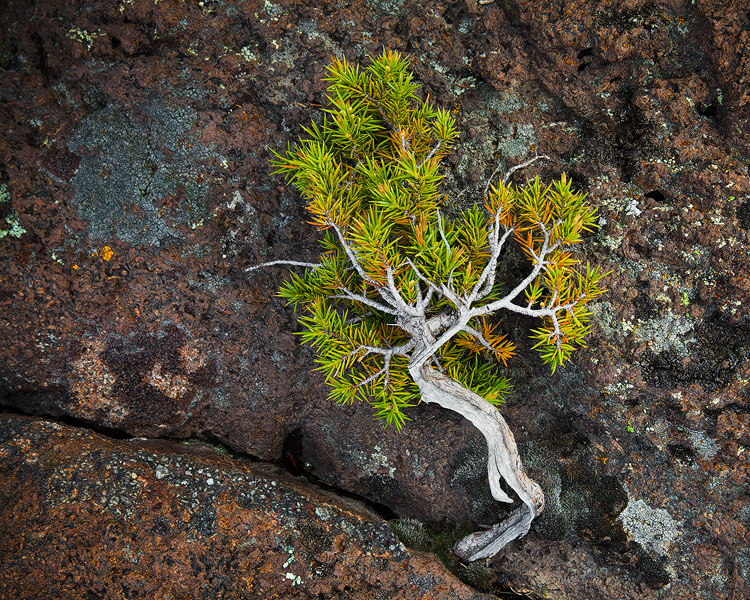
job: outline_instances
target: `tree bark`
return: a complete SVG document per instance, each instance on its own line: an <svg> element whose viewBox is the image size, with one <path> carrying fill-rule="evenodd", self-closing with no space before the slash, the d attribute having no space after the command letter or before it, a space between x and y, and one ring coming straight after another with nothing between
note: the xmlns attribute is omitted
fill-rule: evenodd
<svg viewBox="0 0 750 600"><path fill-rule="evenodd" d="M460 414L470 421L485 437L489 450L488 467L489 485L494 498L500 502L513 503L512 499L504 492L499 483L502 477L524 503L511 512L505 520L486 531L472 534L456 543L453 550L462 561L469 562L493 556L504 546L511 541L526 534L533 519L542 512L544 505L544 495L539 485L528 477L524 471L513 435L500 412L485 399L452 379L425 364L414 364L409 367L410 373L420 389L423 402L437 404Z"/></svg>

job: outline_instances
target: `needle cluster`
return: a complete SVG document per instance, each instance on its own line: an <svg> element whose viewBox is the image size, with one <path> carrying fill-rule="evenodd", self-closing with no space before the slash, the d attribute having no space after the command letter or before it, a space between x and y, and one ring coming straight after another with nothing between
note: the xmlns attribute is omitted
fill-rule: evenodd
<svg viewBox="0 0 750 600"><path fill-rule="evenodd" d="M570 250L595 224L595 214L565 176L545 187L537 180L519 187L507 183L508 176L490 186L481 202L451 219L440 211L441 160L449 153L458 135L451 114L420 98L406 61L397 52L384 52L365 69L336 58L329 68L327 103L322 122L305 128L306 136L271 162L305 198L311 223L323 231L321 256L318 263L291 263L306 267L301 274L292 274L279 293L301 312L302 340L315 346L319 368L325 375L334 401L348 403L358 399L372 403L378 416L399 429L408 417L404 410L419 401L421 392L410 373L426 364L493 404L502 402L510 387L509 380L499 374L497 362L505 364L517 349L491 317L503 309L541 319L541 325L530 332L536 348L553 370L565 362L589 331L587 303L603 293L600 270L587 265L582 270ZM504 291L497 275L501 253L511 242L519 245L529 262L528 273L514 288Z"/></svg>

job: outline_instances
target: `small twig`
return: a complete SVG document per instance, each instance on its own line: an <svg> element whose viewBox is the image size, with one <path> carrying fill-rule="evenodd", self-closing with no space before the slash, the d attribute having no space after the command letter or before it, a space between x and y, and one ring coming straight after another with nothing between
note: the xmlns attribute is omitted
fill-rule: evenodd
<svg viewBox="0 0 750 600"><path fill-rule="evenodd" d="M411 316L418 316L420 313L419 309L416 309L405 302L395 284L394 275L392 267L389 264L386 269L386 272L390 294L393 296L393 303L395 308Z"/></svg>
<svg viewBox="0 0 750 600"><path fill-rule="evenodd" d="M483 336L480 332L473 328L467 325L465 325L462 330L476 338L483 347L490 352L495 353L495 350Z"/></svg>
<svg viewBox="0 0 750 600"><path fill-rule="evenodd" d="M333 228L349 260L362 279L371 285L382 294L382 290L383 286L367 275L359 261L354 250L350 247L345 238L343 233L340 228L329 216L327 224ZM382 298L387 301L389 299Z"/></svg>
<svg viewBox="0 0 750 600"><path fill-rule="evenodd" d="M333 299L346 299L355 302L359 302L377 310L392 315L397 315L400 313L395 309L370 299L365 296L352 292L347 288L340 288L343 293L330 296Z"/></svg>
<svg viewBox="0 0 750 600"><path fill-rule="evenodd" d="M513 306L516 312L522 312L522 308L512 304L513 300L534 281L545 265L544 258L552 251L558 247L559 242L555 243L550 249L549 244L551 232L546 229L541 223L544 234L544 240L538 256L532 249L531 251L537 261L531 272L509 293L504 298L495 301L483 306L471 309L471 313L472 317L490 314L501 309Z"/></svg>
<svg viewBox="0 0 750 600"><path fill-rule="evenodd" d="M538 155L530 159L513 167L506 172L502 180L502 183L505 187L511 175L516 171L526 167L532 164L538 160L543 159L551 160L548 155Z"/></svg>
<svg viewBox="0 0 750 600"><path fill-rule="evenodd" d="M440 210L436 211L437 216L439 232L444 243L447 249L449 259L451 256L451 248L449 243L445 235L442 224L442 220Z"/></svg>
<svg viewBox="0 0 750 600"><path fill-rule="evenodd" d="M408 353L416 346L416 341L413 339L407 343L393 348L382 348L375 346L360 345L358 348L349 352L348 357L354 356L364 349L365 353L362 358L368 354L378 354L383 356L384 366L379 371L357 384L357 388L365 385L376 379L380 375L385 373L384 383L383 388L386 389L390 379L390 364L393 356L408 356Z"/></svg>
<svg viewBox="0 0 750 600"><path fill-rule="evenodd" d="M518 170L522 169L532 164L538 160L543 159L552 160L548 155L538 155L509 169L504 175L501 181L502 185L506 185L511 175ZM496 175L501 170L501 162L494 170L488 179L483 193L483 197L487 198L489 190Z"/></svg>
<svg viewBox="0 0 750 600"><path fill-rule="evenodd" d="M428 279L423 275L415 264L407 256L406 262L412 269L419 279L425 283L428 287L428 294L431 298L430 292L436 291L440 294L441 290L436 286L438 285ZM426 302L430 302L427 299Z"/></svg>
<svg viewBox="0 0 750 600"><path fill-rule="evenodd" d="M514 227L506 230L502 238L498 241L493 241L491 249L491 256L480 277L467 299L467 303L471 304L486 297L492 290L495 284L495 280L498 258L503 247L509 236L514 232ZM500 226L496 217L496 228ZM498 235L492 235L496 239Z"/></svg>
<svg viewBox="0 0 750 600"><path fill-rule="evenodd" d="M357 315L353 317L348 318L344 323L345 327L346 326L362 322L367 318L374 315L375 313L368 311L361 315Z"/></svg>
<svg viewBox="0 0 750 600"><path fill-rule="evenodd" d="M420 165L420 168L432 159L435 154L440 148L442 146L443 140L439 139L437 144L430 152Z"/></svg>
<svg viewBox="0 0 750 600"><path fill-rule="evenodd" d="M320 267L321 265L317 263L311 263L298 261L284 260L276 260L268 262L246 268L245 271L248 272L256 270L265 267L278 265L282 265L297 266L315 269Z"/></svg>
<svg viewBox="0 0 750 600"><path fill-rule="evenodd" d="M409 145L406 138L403 130L400 131L401 137L401 145L402 151L406 154Z"/></svg>
<svg viewBox="0 0 750 600"><path fill-rule="evenodd" d="M489 190L496 175L500 169L503 164L499 163L490 176L487 181L483 194L483 198L486 198L488 196Z"/></svg>
<svg viewBox="0 0 750 600"><path fill-rule="evenodd" d="M367 101L369 101L375 105L384 121L390 126L391 130L395 130L395 124L391 121L387 117L384 111L380 102L363 91L359 90Z"/></svg>

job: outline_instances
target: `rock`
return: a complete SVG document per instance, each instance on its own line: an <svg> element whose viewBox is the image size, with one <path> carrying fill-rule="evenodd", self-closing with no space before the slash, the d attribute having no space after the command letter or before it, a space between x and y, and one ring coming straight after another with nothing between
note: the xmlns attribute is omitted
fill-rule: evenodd
<svg viewBox="0 0 750 600"><path fill-rule="evenodd" d="M269 465L230 457L207 446L180 446L157 440L119 440L49 421L0 416L0 507L0 598L144 598L167 597L194 598L415 598L480 600L485 598L457 580L431 555L408 551L396 538L389 525L360 503L335 496Z"/></svg>
<svg viewBox="0 0 750 600"><path fill-rule="evenodd" d="M416 406L402 434L382 429L366 406L332 406L308 349L298 346L294 313L273 295L285 274L280 267L246 275L244 268L270 259L314 259L317 234L307 223L301 200L268 166L269 149L283 149L319 111L329 55L340 53L359 63L385 47L405 52L423 88L437 105L454 109L463 136L450 158L447 207L475 201L499 160L506 168L537 152L554 158L514 176L552 178L565 171L599 210L602 227L584 242L580 257L611 271L608 294L594 308L594 331L574 362L550 375L530 348L527 319L503 320L520 354L508 367L516 390L502 409L549 501L532 534L508 548L490 564L500 580L516 588L559 598L749 598L748 423L750 243L750 85L748 14L718 0L630 0L620 3L575 0L561 9L541 0L492 2L320 2L171 3L44 0L10 5L2 14L0 185L6 185L0 208L0 230L21 233L0 238L0 405L31 414L64 417L126 435L207 439L265 460L287 459L289 467L377 502L400 516L435 522L492 524L502 508L489 499L481 436L458 418L430 406ZM524 273L518 256L510 252L502 268L511 283ZM649 522L666 535L661 541L644 533Z"/></svg>

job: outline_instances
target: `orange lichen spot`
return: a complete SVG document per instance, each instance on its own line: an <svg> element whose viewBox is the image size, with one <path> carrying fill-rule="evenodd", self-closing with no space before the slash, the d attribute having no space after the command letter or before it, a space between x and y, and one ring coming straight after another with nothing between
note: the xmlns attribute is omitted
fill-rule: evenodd
<svg viewBox="0 0 750 600"><path fill-rule="evenodd" d="M72 267L73 270L78 270L80 268L79 265L75 264Z"/></svg>
<svg viewBox="0 0 750 600"><path fill-rule="evenodd" d="M114 253L112 249L108 246L104 246L101 251L100 254L101 258L106 261L109 261L112 257Z"/></svg>

